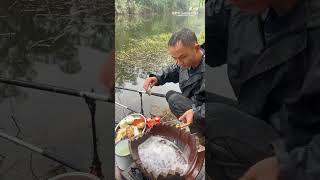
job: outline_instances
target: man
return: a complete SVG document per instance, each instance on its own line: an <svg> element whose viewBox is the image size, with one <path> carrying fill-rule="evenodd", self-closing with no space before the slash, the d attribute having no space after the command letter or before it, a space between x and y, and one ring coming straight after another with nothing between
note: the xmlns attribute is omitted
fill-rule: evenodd
<svg viewBox="0 0 320 180"><path fill-rule="evenodd" d="M147 91L154 86L158 86L170 82L179 83L182 94L174 91L169 91L166 95L166 99L173 114L185 123L182 127L188 126L192 124L192 128L196 131L198 131L201 124L201 119L203 119L205 110L204 105L205 98L204 91L204 78L205 58L204 53L197 41L195 33L186 28L184 28L177 32L173 33L168 43L169 52L176 62L176 64L167 67L155 74L151 74L149 77L145 79L143 87ZM197 123L192 123L194 121Z"/></svg>
<svg viewBox="0 0 320 180"><path fill-rule="evenodd" d="M213 67L227 64L230 82L237 97L237 103L226 103L222 101L213 103L206 103L206 128L207 146L206 169L215 180L231 180L235 179L248 180L313 180L320 179L320 88L320 0L229 0L207 0L206 5L206 49L207 63Z"/></svg>

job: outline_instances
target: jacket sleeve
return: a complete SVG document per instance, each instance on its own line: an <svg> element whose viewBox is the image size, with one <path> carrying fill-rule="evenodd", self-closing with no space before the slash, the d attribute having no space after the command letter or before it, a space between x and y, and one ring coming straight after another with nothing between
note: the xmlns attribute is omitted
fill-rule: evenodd
<svg viewBox="0 0 320 180"><path fill-rule="evenodd" d="M178 83L179 82L179 78L180 66L176 64L168 66L167 67L162 69L156 73L154 74L150 74L149 77L155 77L159 80L158 81L156 85L157 86L162 85L168 82Z"/></svg>
<svg viewBox="0 0 320 180"><path fill-rule="evenodd" d="M204 49L206 50L206 63L212 67L216 67L222 65L226 63L227 56L228 40L228 26L231 8L230 3L226 0L206 0L205 10L206 14L205 18L205 22L206 22L205 26L206 38L205 36L206 41L204 45Z"/></svg>
<svg viewBox="0 0 320 180"><path fill-rule="evenodd" d="M287 105L288 119L289 126L287 128L286 132L287 136L285 136L273 143L275 153L280 165L280 169L281 179L286 180L318 180L320 176L320 113L319 109L320 105L320 88L317 89L318 93L308 97L303 97L298 104L291 105ZM319 86L319 83L313 83L313 87Z"/></svg>
<svg viewBox="0 0 320 180"><path fill-rule="evenodd" d="M283 180L318 180L320 176L320 134L317 134L308 145L304 146L298 147L290 151L288 149L286 144L284 140L278 140L275 142L273 144L277 159L280 165L280 179Z"/></svg>
<svg viewBox="0 0 320 180"><path fill-rule="evenodd" d="M197 102L192 105L192 109L194 113L194 117L193 120L196 121L204 121L205 117L205 102L207 98L206 92L205 89L205 77L203 77L204 79L202 81L201 85L196 94L190 99L194 102Z"/></svg>
<svg viewBox="0 0 320 180"><path fill-rule="evenodd" d="M194 104L193 103L192 108L194 115L193 120L196 121L203 121L203 120L205 117L205 103L201 104L203 105L197 106Z"/></svg>
<svg viewBox="0 0 320 180"><path fill-rule="evenodd" d="M320 46L320 42L312 38L309 45L309 56L310 60L308 63L307 70L301 90L301 94L298 101L289 102L286 106L288 114L289 132L290 136L283 137L281 140L277 140L274 144L275 153L280 165L280 171L283 180L318 180L320 176L320 97L320 54L318 50ZM318 27L317 35L320 35L320 30Z"/></svg>

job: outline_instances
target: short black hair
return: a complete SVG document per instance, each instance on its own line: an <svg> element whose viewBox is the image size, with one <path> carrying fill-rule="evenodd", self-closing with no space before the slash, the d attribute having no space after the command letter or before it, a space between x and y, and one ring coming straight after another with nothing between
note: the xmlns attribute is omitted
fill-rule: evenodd
<svg viewBox="0 0 320 180"><path fill-rule="evenodd" d="M168 40L168 45L169 47L173 47L177 45L178 42L180 42L185 46L186 46L190 47L194 45L194 43L197 43L197 38L194 32L187 28L182 28L182 29L178 31L173 33L169 41Z"/></svg>

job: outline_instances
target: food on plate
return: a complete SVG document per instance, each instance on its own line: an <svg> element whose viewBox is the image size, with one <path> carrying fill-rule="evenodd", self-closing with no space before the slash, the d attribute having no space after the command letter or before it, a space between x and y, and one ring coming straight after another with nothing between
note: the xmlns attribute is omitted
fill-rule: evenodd
<svg viewBox="0 0 320 180"><path fill-rule="evenodd" d="M145 122L143 118L139 118L135 119L131 125L137 126L139 123L144 122Z"/></svg>
<svg viewBox="0 0 320 180"><path fill-rule="evenodd" d="M143 129L145 126L145 122L141 122L139 123L135 126L139 129Z"/></svg>
<svg viewBox="0 0 320 180"><path fill-rule="evenodd" d="M120 121L119 125L121 129L124 129L130 126L129 125L126 121Z"/></svg>
<svg viewBox="0 0 320 180"><path fill-rule="evenodd" d="M140 136L140 132L138 128L134 126L133 128L134 130L134 135L136 138L139 134Z"/></svg>
<svg viewBox="0 0 320 180"><path fill-rule="evenodd" d="M117 143L118 142L126 136L126 128L122 129L119 129L117 132L115 142Z"/></svg>
<svg viewBox="0 0 320 180"><path fill-rule="evenodd" d="M131 115L128 116L120 121L119 124L116 129L116 134L115 141L117 142L123 139L128 138L130 139L135 138L143 134L143 131L146 126L145 120L143 116Z"/></svg>
<svg viewBox="0 0 320 180"><path fill-rule="evenodd" d="M126 134L128 138L130 138L134 137L134 130L133 126L130 126L126 128Z"/></svg>
<svg viewBox="0 0 320 180"><path fill-rule="evenodd" d="M129 115L129 117L128 115L125 119L125 122L130 125L134 122L135 118L135 117Z"/></svg>

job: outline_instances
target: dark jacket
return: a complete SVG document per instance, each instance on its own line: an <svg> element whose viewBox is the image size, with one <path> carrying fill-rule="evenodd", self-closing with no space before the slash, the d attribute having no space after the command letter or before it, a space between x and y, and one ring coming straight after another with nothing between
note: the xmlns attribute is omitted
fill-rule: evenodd
<svg viewBox="0 0 320 180"><path fill-rule="evenodd" d="M199 120L205 118L205 81L204 77L205 67L205 55L202 56L201 63L194 71L190 77L188 72L188 68L184 68L176 64L167 67L154 74L149 75L154 76L158 79L156 86L162 85L168 82L178 83L181 91L184 96L192 100L193 104L192 108L194 112L194 120Z"/></svg>
<svg viewBox="0 0 320 180"><path fill-rule="evenodd" d="M301 179L306 180L315 180L320 178L320 50L320 0L300 0L296 8L290 13L284 17L261 16L245 13L221 0L209 0L206 4L206 48L207 64L215 67L223 64L227 64L230 82L237 97L240 106L244 111L269 123L278 131L282 138L274 143L276 155L280 163L282 179L289 180ZM270 15L273 11L269 11L266 15Z"/></svg>

